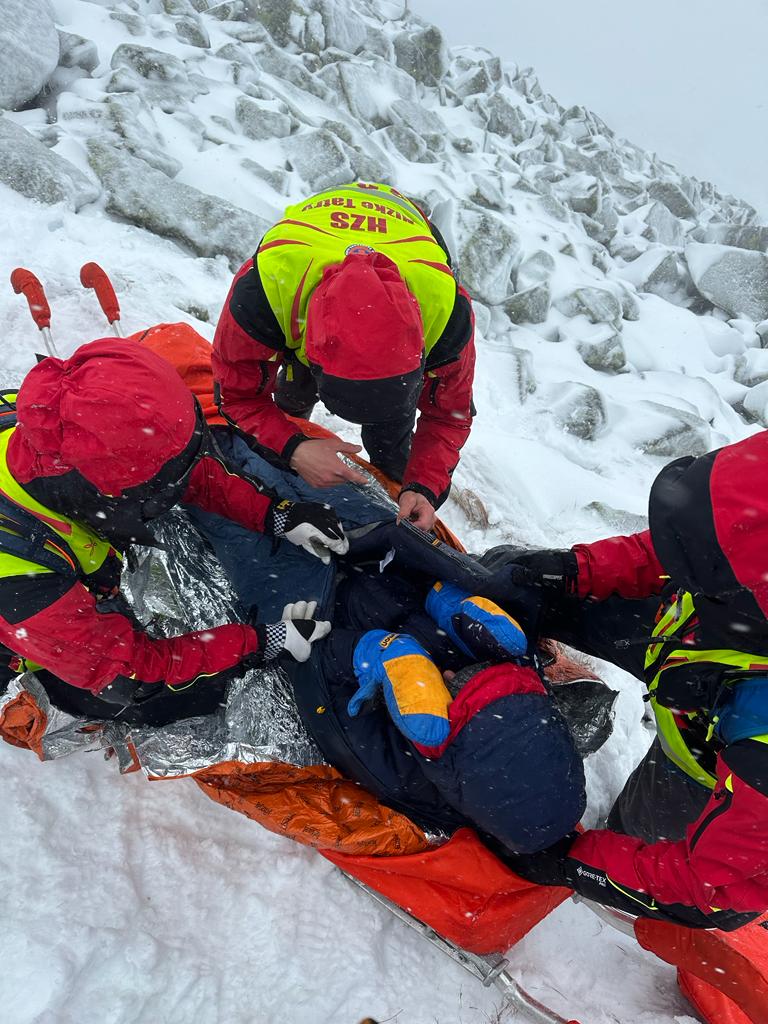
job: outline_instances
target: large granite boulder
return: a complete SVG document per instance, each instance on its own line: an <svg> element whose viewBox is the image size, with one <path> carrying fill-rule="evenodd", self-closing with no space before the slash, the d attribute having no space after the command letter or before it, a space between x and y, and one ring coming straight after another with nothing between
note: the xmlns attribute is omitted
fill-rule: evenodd
<svg viewBox="0 0 768 1024"><path fill-rule="evenodd" d="M606 423L606 413L603 400L598 390L588 385L572 382L556 385L548 396L547 405L558 424L567 432L588 441L594 440Z"/></svg>
<svg viewBox="0 0 768 1024"><path fill-rule="evenodd" d="M651 248L621 270L622 277L635 286L638 291L653 294L677 305L688 306L695 291L685 261L675 253L659 246Z"/></svg>
<svg viewBox="0 0 768 1024"><path fill-rule="evenodd" d="M622 303L612 292L605 289L594 287L580 287L558 300L555 304L558 310L568 317L575 317L584 314L592 324L604 323L618 323L622 317Z"/></svg>
<svg viewBox="0 0 768 1024"><path fill-rule="evenodd" d="M323 68L317 76L325 85L334 91L341 102L345 103L351 113L359 120L377 127L384 127L391 123L390 107L399 99L414 103L417 99L415 82L411 77L399 69L388 64L380 58L373 56L370 60L338 61Z"/></svg>
<svg viewBox="0 0 768 1024"><path fill-rule="evenodd" d="M170 177L177 175L182 169L182 163L166 151L162 136L154 124L149 106L140 94L128 92L115 94L107 96L107 107L110 124L122 141L122 145L133 155L145 161L151 166Z"/></svg>
<svg viewBox="0 0 768 1024"><path fill-rule="evenodd" d="M761 321L768 318L768 256L760 252L712 244L694 242L685 247L685 255L692 279L698 292L708 300L734 317L743 317L755 321Z"/></svg>
<svg viewBox="0 0 768 1024"><path fill-rule="evenodd" d="M642 400L635 402L633 409L633 418L638 430L637 445L644 453L671 459L689 455L702 455L712 448L711 430L709 424L696 414L667 406L652 401Z"/></svg>
<svg viewBox="0 0 768 1024"><path fill-rule="evenodd" d="M269 226L266 221L225 201L202 192L194 188L168 179L165 175L113 145L107 136L98 136L88 140L88 156L91 166L101 181L107 194L107 210L153 233L182 242L200 256L225 255L234 269L252 253L255 245Z"/></svg>
<svg viewBox="0 0 768 1024"><path fill-rule="evenodd" d="M655 181L649 186L648 193L651 198L660 202L675 216L682 219L696 220L697 214L696 208L682 189L674 183L669 181Z"/></svg>
<svg viewBox="0 0 768 1024"><path fill-rule="evenodd" d="M404 99L399 99L392 104L390 112L395 123L411 129L422 139L428 148L434 152L438 152L443 148L447 128L439 116L418 102Z"/></svg>
<svg viewBox="0 0 768 1024"><path fill-rule="evenodd" d="M27 131L6 118L0 118L0 182L23 195L46 204L63 202L75 210L96 200L102 192L99 186L68 161L54 153Z"/></svg>
<svg viewBox="0 0 768 1024"><path fill-rule="evenodd" d="M50 4L45 0L2 0L2 25L0 29L0 109L17 110L33 99L41 90L57 67L60 51L60 43Z"/></svg>
<svg viewBox="0 0 768 1024"><path fill-rule="evenodd" d="M526 323L535 324L544 323L547 319L551 302L551 290L548 283L541 283L516 293L505 301L503 307L506 314L514 324L522 324Z"/></svg>
<svg viewBox="0 0 768 1024"><path fill-rule="evenodd" d="M317 192L349 181L354 177L349 148L328 129L318 129L289 137L282 141L283 151L293 167L307 184L312 191Z"/></svg>
<svg viewBox="0 0 768 1024"><path fill-rule="evenodd" d="M397 65L417 81L429 86L436 86L447 70L448 59L446 47L441 32L434 26L426 26L421 29L401 32L394 39L395 54Z"/></svg>
<svg viewBox="0 0 768 1024"><path fill-rule="evenodd" d="M365 22L356 12L353 5L335 0L320 0L319 7L319 12L321 16L326 47L332 47L349 54L354 54L360 51L366 44L368 36L368 30Z"/></svg>
<svg viewBox="0 0 768 1024"><path fill-rule="evenodd" d="M528 123L519 106L511 103L500 93L494 93L489 99L486 105L488 120L487 126L489 131L504 137L508 137L516 144L522 143L528 134Z"/></svg>
<svg viewBox="0 0 768 1024"><path fill-rule="evenodd" d="M245 135L254 140L264 140L274 138L283 138L291 134L292 122L291 117L281 111L272 109L246 96L241 96L236 99L235 116Z"/></svg>
<svg viewBox="0 0 768 1024"><path fill-rule="evenodd" d="M514 291L511 280L512 271L520 251L520 240L507 220L488 211L478 212L466 207L460 214L460 235L459 264L461 279L471 293L489 305L499 305L512 295Z"/></svg>
<svg viewBox="0 0 768 1024"><path fill-rule="evenodd" d="M768 381L764 381L751 388L746 394L742 403L745 413L750 420L759 422L764 427L768 428Z"/></svg>
<svg viewBox="0 0 768 1024"><path fill-rule="evenodd" d="M692 233L692 238L699 242L712 243L765 252L768 248L768 227L760 224L755 224L743 226L724 223L714 223L695 229Z"/></svg>

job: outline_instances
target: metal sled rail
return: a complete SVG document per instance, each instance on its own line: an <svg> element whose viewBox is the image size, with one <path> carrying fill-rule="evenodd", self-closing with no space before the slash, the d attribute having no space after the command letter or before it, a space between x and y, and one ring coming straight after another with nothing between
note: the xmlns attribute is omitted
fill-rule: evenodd
<svg viewBox="0 0 768 1024"><path fill-rule="evenodd" d="M494 986L506 999L509 1007L521 1011L532 1024L579 1024L578 1020L566 1019L544 1005L528 994L508 971L509 961L500 954L481 956L462 949L444 938L427 925L413 916L386 897L378 893L352 875L342 871L348 880L364 891L372 898L480 981L484 987Z"/></svg>

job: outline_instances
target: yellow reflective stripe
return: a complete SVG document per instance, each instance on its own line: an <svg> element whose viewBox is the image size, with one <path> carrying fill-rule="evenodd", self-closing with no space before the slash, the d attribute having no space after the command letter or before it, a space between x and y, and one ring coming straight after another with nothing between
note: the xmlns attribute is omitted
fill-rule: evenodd
<svg viewBox="0 0 768 1024"><path fill-rule="evenodd" d="M22 508L37 516L62 539L62 548L56 552L63 558L75 560L86 574L94 573L103 565L111 549L111 545L86 526L49 508L28 495L16 481L7 466L7 449L16 428L0 432L0 490ZM22 572L51 572L35 563L26 561L10 554L4 554L0 549L0 577L18 575ZM55 545L49 544L49 550L56 550Z"/></svg>
<svg viewBox="0 0 768 1024"><path fill-rule="evenodd" d="M760 736L748 737L756 742L760 742L768 745L768 734L758 735Z"/></svg>
<svg viewBox="0 0 768 1024"><path fill-rule="evenodd" d="M610 885L629 899L650 910L656 910L658 909L653 896L650 903L645 902L636 895L620 886L609 877L606 874L606 879L609 885Z"/></svg>
<svg viewBox="0 0 768 1024"><path fill-rule="evenodd" d="M764 661L752 654L726 649L697 649L684 647L674 648L651 642L646 651L645 670L657 669L648 686L651 703L656 719L658 736L666 755L691 778L710 789L716 786L716 777L703 769L688 748L673 713L656 702L656 695L665 671L685 665L711 664L751 672L764 670L768 676L768 660ZM670 638L684 631L695 613L695 607L692 595L687 592L676 596L655 626L652 636ZM708 727L707 740L713 738L715 721ZM768 735L759 741L768 743Z"/></svg>
<svg viewBox="0 0 768 1024"><path fill-rule="evenodd" d="M651 703L656 718L658 738L667 757L682 770L697 782L713 790L716 784L716 777L703 769L688 748L678 727L673 714L670 709L660 706L652 696Z"/></svg>
<svg viewBox="0 0 768 1024"><path fill-rule="evenodd" d="M401 715L421 715L425 714L447 719L449 706L452 700L437 666L428 658L420 654L408 654L386 661L385 667L399 711Z"/></svg>
<svg viewBox="0 0 768 1024"><path fill-rule="evenodd" d="M734 790L733 789L733 776L734 775L730 774L725 781L725 787L729 792L733 794Z"/></svg>
<svg viewBox="0 0 768 1024"><path fill-rule="evenodd" d="M319 194L287 208L283 219L271 228L262 239L256 258L259 274L270 306L277 318L288 347L294 351L299 361L307 365L305 346L306 317L309 301L326 268L342 262L350 245L363 245L383 253L394 262L420 307L427 354L443 333L456 300L456 283L443 250L432 234L424 217L409 201L393 194L389 186L378 184L369 190L350 183Z"/></svg>

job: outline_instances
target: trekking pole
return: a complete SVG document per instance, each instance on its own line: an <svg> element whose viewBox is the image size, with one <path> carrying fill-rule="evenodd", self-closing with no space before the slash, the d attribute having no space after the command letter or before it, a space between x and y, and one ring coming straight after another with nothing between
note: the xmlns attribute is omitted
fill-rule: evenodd
<svg viewBox="0 0 768 1024"><path fill-rule="evenodd" d="M48 355L56 357L58 354L54 345L50 329L51 317L51 311L45 293L43 285L34 273L24 268L19 267L12 271L10 279L15 294L23 294L27 301L32 318L40 331Z"/></svg>
<svg viewBox="0 0 768 1024"><path fill-rule="evenodd" d="M120 324L120 306L113 286L106 272L96 262L89 262L82 266L80 273L80 281L85 288L94 290L99 304L116 336L121 338L125 336Z"/></svg>

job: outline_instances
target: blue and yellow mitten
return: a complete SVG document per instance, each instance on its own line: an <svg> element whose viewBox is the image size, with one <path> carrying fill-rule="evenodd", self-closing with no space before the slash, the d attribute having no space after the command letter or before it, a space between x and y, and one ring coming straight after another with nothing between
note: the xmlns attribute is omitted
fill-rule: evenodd
<svg viewBox="0 0 768 1024"><path fill-rule="evenodd" d="M418 642L406 634L389 633L383 630L373 630L364 634L357 644L354 653L353 666L360 687L348 704L348 713L355 718L365 702L374 698L381 688L391 718L401 733L410 741L428 747L439 746L447 739L450 731L448 708L452 699L443 681L440 671Z"/></svg>
<svg viewBox="0 0 768 1024"><path fill-rule="evenodd" d="M479 661L504 661L525 656L528 645L527 639L518 623L498 605L490 599L473 595L454 584L437 582L427 595L426 610L439 627L454 641L465 654Z"/></svg>

